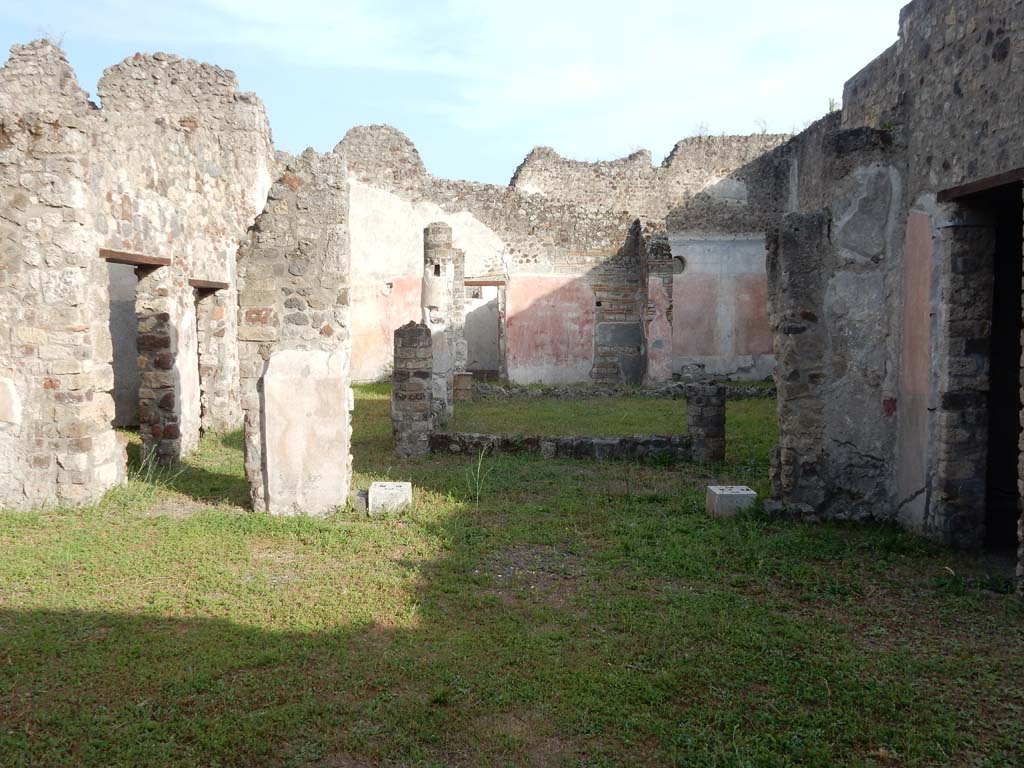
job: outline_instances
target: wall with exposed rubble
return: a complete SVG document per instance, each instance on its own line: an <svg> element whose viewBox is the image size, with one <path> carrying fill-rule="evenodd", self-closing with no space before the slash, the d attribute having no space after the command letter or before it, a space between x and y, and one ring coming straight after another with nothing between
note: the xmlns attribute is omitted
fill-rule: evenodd
<svg viewBox="0 0 1024 768"><path fill-rule="evenodd" d="M1024 131L1014 98L1024 90L1024 13L1012 0L916 0L901 11L899 41L847 82L842 113L823 120L771 156L790 180L785 198L789 212L779 221L770 254L771 316L777 354L781 443L775 466L775 493L786 503L836 516L883 518L961 546L978 546L984 540L993 235L983 204L967 199L962 185L1018 182L1024 162Z"/></svg>
<svg viewBox="0 0 1024 768"><path fill-rule="evenodd" d="M353 406L349 375L351 341L349 275L348 195L345 164L338 155L310 150L288 161L238 254L238 331L242 400L245 422L245 469L254 509L279 514L323 514L346 503L351 474L349 413ZM322 384L310 384L308 392L268 390L266 378L278 353L287 353L299 364L308 359L311 372L326 374ZM284 460L289 455L305 459L297 463Z"/></svg>
<svg viewBox="0 0 1024 768"><path fill-rule="evenodd" d="M652 167L649 152L607 163L580 163L561 158L548 149L535 150L522 164L508 187L438 179L429 175L414 145L400 132L386 125L352 128L335 150L346 158L350 171L350 202L353 263L353 376L359 380L379 377L389 364L392 328L417 318L416 280L420 267L419 234L429 222L446 222L453 230L454 246L466 252L466 277L504 282L507 291L506 362L508 377L518 382L642 381L646 363L643 320L648 302L639 257L630 233L635 220L649 218L657 225L675 206L701 193L715 200L726 200L737 215L744 216L750 200L743 168L767 149L778 145L784 136L704 137L680 142L660 168ZM758 373L771 369L765 312L750 344L766 361ZM732 350L719 355L731 359Z"/></svg>
<svg viewBox="0 0 1024 768"><path fill-rule="evenodd" d="M124 476L124 456L110 425L116 414L111 393L115 388L111 325L130 317L126 282L117 283L112 303L108 267L99 257L102 248L169 260L171 264L141 271L134 295L140 357L138 409L147 450L164 459L177 458L196 444L201 426L198 324L190 279L198 278L233 283L234 252L268 188L273 155L263 106L251 95L239 94L232 72L163 54L134 57L106 71L98 86L102 109L87 100L61 50L45 40L14 48L0 75L0 238L3 244L0 271L0 379L0 454L3 458L0 504L17 507L93 501ZM223 364L230 368L234 344L222 346Z"/></svg>

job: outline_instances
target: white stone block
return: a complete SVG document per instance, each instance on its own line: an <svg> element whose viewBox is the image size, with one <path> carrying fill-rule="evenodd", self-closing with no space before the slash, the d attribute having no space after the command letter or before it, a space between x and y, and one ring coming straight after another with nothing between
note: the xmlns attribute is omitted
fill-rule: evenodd
<svg viewBox="0 0 1024 768"><path fill-rule="evenodd" d="M348 386L345 378L348 366L345 354L340 352L286 350L274 353L267 364L263 379L262 417L263 421L262 449L266 470L266 504L270 514L305 514L323 516L346 504L349 488L348 462L349 442Z"/></svg>
<svg viewBox="0 0 1024 768"><path fill-rule="evenodd" d="M373 482L369 488L368 509L370 516L378 516L401 511L412 503L412 486L410 482Z"/></svg>
<svg viewBox="0 0 1024 768"><path fill-rule="evenodd" d="M739 512L752 506L757 499L757 493L747 486L707 486L706 510L709 515L716 518L733 518Z"/></svg>

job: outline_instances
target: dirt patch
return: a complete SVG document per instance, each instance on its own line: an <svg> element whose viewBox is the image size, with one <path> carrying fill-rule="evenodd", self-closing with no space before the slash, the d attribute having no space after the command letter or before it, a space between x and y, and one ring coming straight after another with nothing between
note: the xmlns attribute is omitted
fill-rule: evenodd
<svg viewBox="0 0 1024 768"><path fill-rule="evenodd" d="M251 571L243 578L248 581L253 579L257 573L265 576L269 585L282 586L296 583L302 580L304 576L302 567L303 563L302 553L294 548L282 546L281 542L267 541L257 541L252 544L250 558Z"/></svg>
<svg viewBox="0 0 1024 768"><path fill-rule="evenodd" d="M526 711L505 711L486 715L477 719L474 724L474 731L496 735L502 740L518 747L516 765L543 768L564 765L579 754L572 744L555 734L550 733L550 720L538 712Z"/></svg>
<svg viewBox="0 0 1024 768"><path fill-rule="evenodd" d="M546 602L561 606L569 601L587 575L587 570L580 557L557 547L546 545L508 547L483 559L473 573L492 577L493 586L489 593L498 595L503 601L515 601L521 593L535 594Z"/></svg>
<svg viewBox="0 0 1024 768"><path fill-rule="evenodd" d="M140 513L143 517L168 517L174 519L186 519L200 513L214 509L220 512L227 512L245 514L246 510L235 505L196 500L182 495L175 498L160 501Z"/></svg>

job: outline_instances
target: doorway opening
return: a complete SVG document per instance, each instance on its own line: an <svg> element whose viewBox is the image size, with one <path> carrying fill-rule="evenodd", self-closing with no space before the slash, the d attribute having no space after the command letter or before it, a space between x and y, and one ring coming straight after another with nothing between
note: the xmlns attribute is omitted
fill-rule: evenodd
<svg viewBox="0 0 1024 768"><path fill-rule="evenodd" d="M474 280L465 282L465 316L464 333L467 345L467 370L473 373L476 379L494 381L505 377L504 350L505 284L497 281Z"/></svg>
<svg viewBox="0 0 1024 768"><path fill-rule="evenodd" d="M224 432L239 427L242 418L237 393L238 365L237 348L233 341L234 335L229 332L233 317L230 304L237 299L228 291L229 283L195 279L190 279L189 283L194 291L198 401L198 407L200 432Z"/></svg>
<svg viewBox="0 0 1024 768"><path fill-rule="evenodd" d="M988 406L988 442L986 476L985 546L992 551L1015 551L1017 546L1017 525L1020 514L1018 487L1021 423L1022 241L1024 233L1024 211L1022 207L1022 184L1016 183L994 188L975 199L990 213L994 222L993 297L991 324Z"/></svg>
<svg viewBox="0 0 1024 768"><path fill-rule="evenodd" d="M111 391L115 407L113 426L121 428L139 428L139 394L141 383L141 374L138 362L138 318L136 310L136 289L138 281L135 266L123 263L107 262L109 284L109 322L112 350L113 387Z"/></svg>

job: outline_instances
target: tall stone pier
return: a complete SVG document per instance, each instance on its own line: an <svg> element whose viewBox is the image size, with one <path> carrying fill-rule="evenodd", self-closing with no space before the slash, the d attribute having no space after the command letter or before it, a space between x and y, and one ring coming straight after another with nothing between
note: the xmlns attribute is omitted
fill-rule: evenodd
<svg viewBox="0 0 1024 768"><path fill-rule="evenodd" d="M726 452L726 387L716 384L693 384L686 387L687 409L687 434L693 439L693 459L704 462L717 462L724 461Z"/></svg>
<svg viewBox="0 0 1024 768"><path fill-rule="evenodd" d="M432 339L433 373L431 381L433 411L435 424L442 425L452 416L454 374L460 354L464 364L466 355L466 346L463 337L461 316L464 305L462 282L464 278L464 253L452 247L452 229L446 223L433 223L424 229L424 262L421 298L422 322L430 331Z"/></svg>
<svg viewBox="0 0 1024 768"><path fill-rule="evenodd" d="M254 510L283 515L325 515L347 502L351 475L350 437L353 400L349 380L350 350L349 315L349 252L346 166L339 156L308 151L288 164L270 192L268 202L239 252L239 351L243 410L245 414L245 469Z"/></svg>
<svg viewBox="0 0 1024 768"><path fill-rule="evenodd" d="M434 418L432 408L432 380L433 372L431 331L426 325L410 322L394 332L394 365L392 377L392 390L391 413L393 428L393 450L399 457L429 454L429 438L434 426Z"/></svg>

